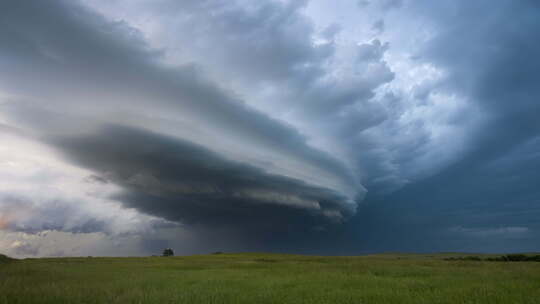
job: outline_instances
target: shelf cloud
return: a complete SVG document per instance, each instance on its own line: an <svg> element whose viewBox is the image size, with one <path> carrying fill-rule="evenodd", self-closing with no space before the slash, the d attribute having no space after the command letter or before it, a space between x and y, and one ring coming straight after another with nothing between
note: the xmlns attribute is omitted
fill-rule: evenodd
<svg viewBox="0 0 540 304"><path fill-rule="evenodd" d="M126 1L0 1L0 140L8 144L0 146L0 250L17 256L150 254L166 245L183 254L214 250L276 250L335 254L389 250L502 250L496 238L519 234L506 240L517 250L532 250L540 235L536 221L539 193L534 181L538 179L539 90L538 79L540 45L536 38L540 8L534 1L492 3L487 1L345 1L332 5L323 1L281 0ZM48 244L54 241L65 247L61 252ZM486 242L474 242L481 235Z"/></svg>

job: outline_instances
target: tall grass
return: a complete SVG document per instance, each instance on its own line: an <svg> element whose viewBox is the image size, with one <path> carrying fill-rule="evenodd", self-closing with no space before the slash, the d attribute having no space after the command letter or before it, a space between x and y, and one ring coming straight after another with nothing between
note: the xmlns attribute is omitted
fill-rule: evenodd
<svg viewBox="0 0 540 304"><path fill-rule="evenodd" d="M216 255L180 257L118 258L69 258L29 259L0 264L0 303L208 303L415 303L472 303L508 304L513 303L540 303L540 263L497 263L482 261L445 261L448 255L421 256L417 255L380 255L361 257L324 257L270 254L220 254Z"/></svg>

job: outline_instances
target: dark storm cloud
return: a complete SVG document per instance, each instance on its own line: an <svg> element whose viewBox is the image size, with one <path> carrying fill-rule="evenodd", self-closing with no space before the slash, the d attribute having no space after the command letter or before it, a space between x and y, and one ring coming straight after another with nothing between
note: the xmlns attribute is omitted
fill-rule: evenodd
<svg viewBox="0 0 540 304"><path fill-rule="evenodd" d="M313 166L329 172L350 187L356 187L353 175L342 164L321 152L306 146L306 138L293 129L247 107L239 100L206 80L196 67L190 66L167 68L158 62L159 56L145 45L136 31L121 23L111 23L73 3L65 1L49 3L23 1L3 3L2 32L2 53L7 60L2 61L3 68L12 72L3 75L7 92L31 94L34 100L6 105L5 112L11 111L17 123L27 123L35 129L57 132L78 124L77 128L84 128L78 117L98 116L111 110L140 111L146 116L167 115L172 112L196 121L197 127L213 133L223 133L233 141L282 154L299 162L308 162ZM71 118L66 113L75 112L77 117ZM57 115L60 108L63 113Z"/></svg>
<svg viewBox="0 0 540 304"><path fill-rule="evenodd" d="M539 212L540 86L539 4L533 1L356 1L365 10L383 14L365 22L366 29L383 37L410 36L417 49L392 49L404 41L346 37L361 30L332 22L319 27L304 12L308 1L208 1L88 2L88 5L119 5L133 20L101 15L76 1L0 1L0 134L24 149L34 146L11 139L17 137L50 145L69 164L84 169L81 185L92 187L91 197L102 207L111 202L95 195L102 189L120 187L120 194L111 190L105 198L119 202L127 209L185 224L194 234L190 240L197 243L197 233L228 248L227 241L249 241L235 248L269 250L294 248L309 252L346 253L361 250L535 250L540 236ZM0 184L0 228L31 233L54 229L79 233L127 231L118 227L138 223L124 218L116 227L100 212L90 214L91 207L81 208L79 196L60 195L44 186L52 195L22 194L24 187L5 182ZM145 234L143 247L162 246L172 238ZM370 193L353 220L342 226L336 225L351 217L367 189ZM43 183L50 173L21 178L29 184ZM415 81L434 69L444 76ZM152 228L167 230L171 223L158 220ZM459 102L464 103L453 113L445 113ZM421 27L406 27L409 21Z"/></svg>
<svg viewBox="0 0 540 304"><path fill-rule="evenodd" d="M8 123L24 130L52 146L72 164L89 169L94 174L85 179L86 183L100 186L119 185L125 191L112 197L126 206L144 213L188 224L207 226L228 226L247 234L297 231L319 229L329 224L339 223L351 215L364 190L355 177L355 173L333 157L308 145L307 138L291 127L250 108L232 93L209 81L196 65L170 67L162 62L162 52L151 49L144 41L140 33L122 22L111 22L72 1L39 2L33 1L3 2L0 7L0 68L3 72L0 87L3 91L18 96L1 105ZM77 208L76 203L46 205L28 212L43 214L48 223L35 222L29 231L47 229L86 233L101 229L107 232L115 227L102 227L81 217L81 223L71 225L68 211L64 207ZM301 62L305 56L316 58L318 53L305 55L306 39L293 45L283 44L282 56L268 50L276 50L270 42L257 56L273 55L279 64L270 64L269 78L287 74L292 61ZM297 3L272 11L280 6L268 6L262 17L272 19L297 10ZM281 32L277 29L272 39L292 41L283 27ZM140 130L140 126L166 129L168 135ZM238 20L241 28L258 19ZM108 123L118 123L132 126L112 127ZM28 231L20 227L13 230Z"/></svg>
<svg viewBox="0 0 540 304"><path fill-rule="evenodd" d="M369 158L378 163L392 163L393 159L388 159L390 153L380 153L376 156L365 148L367 142L371 141L370 136L361 133L366 130L380 126L392 116L388 113L394 109L373 101L376 89L394 79L394 75L383 56L389 48L389 43L376 40L350 45L352 54L356 60L343 66L333 67L337 48L336 39L341 29L339 24L333 23L316 32L312 21L302 13L303 1L242 2L238 1L164 1L158 6L144 2L132 9L134 14L141 14L140 19L160 19L156 31L167 37L168 45L172 47L189 44L190 48L178 48L178 53L195 61L207 70L217 74L245 94L260 99L261 92L269 91L269 97L261 102L271 104L269 112L278 116L284 112L291 118L293 125L308 125L307 130L301 130L312 138L325 137L341 150L340 157L347 161L352 172L363 175L365 183L372 179L395 179L380 188L394 188L396 184L402 184L404 178L396 165L391 169L375 165L372 171L365 172L368 166L356 164L362 159ZM314 38L322 39L322 43L314 43ZM174 30L175 36L167 35Z"/></svg>
<svg viewBox="0 0 540 304"><path fill-rule="evenodd" d="M127 206L174 221L191 224L235 226L278 231L296 226L306 226L312 228L327 223L338 223L350 215L353 210L346 197L329 189L310 186L299 180L265 173L260 169L244 164L228 160L202 147L189 142L138 129L116 126L107 126L96 133L84 137L62 138L50 140L71 160L98 173L101 179L106 179L123 187L126 191L117 198Z"/></svg>
<svg viewBox="0 0 540 304"><path fill-rule="evenodd" d="M482 113L480 127L473 129L467 142L467 152L455 162L435 175L413 183L385 198L373 199L368 196L370 203L359 211L356 229L368 229L372 233L360 237L363 246L377 250L414 250L517 251L538 250L537 244L540 237L540 189L537 184L540 179L540 89L538 72L540 68L540 42L537 37L540 26L540 8L535 1L501 1L496 3L489 1L457 1L417 5L416 9L430 16L438 29L437 35L428 43L421 56L423 61L436 64L450 73L445 85L470 100L471 107Z"/></svg>

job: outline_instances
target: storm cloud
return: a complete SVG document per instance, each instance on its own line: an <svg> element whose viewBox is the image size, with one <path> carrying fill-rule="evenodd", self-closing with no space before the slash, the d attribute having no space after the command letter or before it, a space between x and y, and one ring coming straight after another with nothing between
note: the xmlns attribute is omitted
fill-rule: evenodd
<svg viewBox="0 0 540 304"><path fill-rule="evenodd" d="M539 178L540 93L538 85L538 74L540 45L535 37L539 27L540 7L532 1L518 3L504 0L489 9L487 0L470 3L459 2L415 5L414 9L424 12L429 11L431 20L439 33L422 48L418 61L438 65L447 72L445 82L431 87L430 92L449 90L468 99L468 111L455 121L456 126L474 120L473 127L469 127L464 152L457 159L434 174L410 184L387 196L375 199L359 212L353 231L372 230L372 235L356 236L359 247L377 250L442 251L483 251L498 252L539 250L536 244L540 238L538 220L540 203Z"/></svg>
<svg viewBox="0 0 540 304"><path fill-rule="evenodd" d="M190 253L211 250L282 250L332 254L394 250L428 251L447 250L490 251L538 250L539 173L540 93L538 88L540 8L534 1L475 1L341 1L191 1L28 1L0 1L0 139L7 144L0 147L0 249L19 256L91 254L93 245L100 254L148 254L160 246L181 246L177 252ZM62 253L47 245L50 239L65 245Z"/></svg>
<svg viewBox="0 0 540 304"><path fill-rule="evenodd" d="M76 163L91 169L99 174L99 179L112 182L124 188L126 192L119 195L118 199L135 208L173 221L192 223L252 226L251 229L267 226L278 226L271 229L279 230L280 221L286 226L307 225L311 215L313 224L323 223L325 217L330 222L341 222L354 210L347 197L330 189L311 186L301 181L283 176L269 174L258 168L243 163L230 161L202 147L192 143L141 130L126 127L108 126L91 135L84 137L52 139L51 142Z"/></svg>

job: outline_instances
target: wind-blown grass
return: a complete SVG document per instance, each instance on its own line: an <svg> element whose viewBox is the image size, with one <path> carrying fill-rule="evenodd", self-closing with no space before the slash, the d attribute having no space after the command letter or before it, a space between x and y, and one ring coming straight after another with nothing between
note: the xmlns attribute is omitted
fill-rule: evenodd
<svg viewBox="0 0 540 304"><path fill-rule="evenodd" d="M488 303L492 304L525 303L539 303L540 295L540 263L498 263L483 261L443 260L454 255L379 255L359 257L325 257L275 254L220 254L188 257L105 258L66 258L28 259L0 264L0 303L248 303L425 303Z"/></svg>

